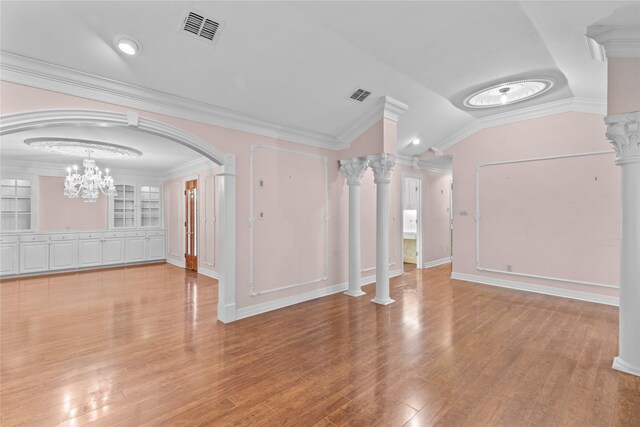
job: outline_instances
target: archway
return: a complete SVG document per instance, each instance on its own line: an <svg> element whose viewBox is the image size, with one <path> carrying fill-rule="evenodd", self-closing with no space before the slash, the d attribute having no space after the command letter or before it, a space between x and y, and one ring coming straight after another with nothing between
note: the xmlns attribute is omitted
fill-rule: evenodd
<svg viewBox="0 0 640 427"><path fill-rule="evenodd" d="M236 248L236 180L235 175L236 163L235 154L226 153L203 140L177 127L158 121L142 117L136 112L131 111L124 113L90 110L68 110L48 110L18 113L0 116L0 136L38 128L62 126L120 126L165 138L192 149L222 167L219 192L220 196L220 266L218 292L218 319L225 323L236 320L235 290Z"/></svg>

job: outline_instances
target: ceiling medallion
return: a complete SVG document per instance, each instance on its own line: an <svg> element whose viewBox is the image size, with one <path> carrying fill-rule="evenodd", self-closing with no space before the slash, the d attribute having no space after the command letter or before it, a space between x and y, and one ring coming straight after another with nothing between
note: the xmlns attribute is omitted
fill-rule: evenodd
<svg viewBox="0 0 640 427"><path fill-rule="evenodd" d="M481 90L471 95L464 100L464 105L471 108L485 108L498 107L526 100L542 94L550 89L553 85L553 81L549 79L528 79L501 83Z"/></svg>
<svg viewBox="0 0 640 427"><path fill-rule="evenodd" d="M96 141L79 139L68 138L39 137L24 140L24 143L33 148L52 153L70 156L81 157L86 157L90 154L93 159L123 159L140 157L143 153L137 150L124 146Z"/></svg>

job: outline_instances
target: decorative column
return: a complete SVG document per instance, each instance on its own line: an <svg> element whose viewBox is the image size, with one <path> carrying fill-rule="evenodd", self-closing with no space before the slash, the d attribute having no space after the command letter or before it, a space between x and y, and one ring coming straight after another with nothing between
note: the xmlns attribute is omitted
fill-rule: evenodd
<svg viewBox="0 0 640 427"><path fill-rule="evenodd" d="M594 59L607 62L607 98L606 137L614 146L616 153L616 164L621 167L621 225L619 307L619 352L613 363L613 368L626 373L640 376L640 139L639 134L640 118L640 29L637 20L636 4L619 8L615 24L607 18L588 27L586 35L590 52Z"/></svg>
<svg viewBox="0 0 640 427"><path fill-rule="evenodd" d="M361 227L360 222L360 197L361 181L368 164L368 160L363 157L340 161L340 171L346 177L349 190L349 273L348 291L344 292L348 296L358 297L366 294L361 289L361 248L360 231Z"/></svg>
<svg viewBox="0 0 640 427"><path fill-rule="evenodd" d="M383 305L387 305L395 302L390 298L389 279L389 221L388 214L389 210L388 199L388 186L391 180L391 175L392 169L395 163L395 156L383 153L378 155L369 156L369 164L374 173L374 181L376 185L376 294L372 302Z"/></svg>
<svg viewBox="0 0 640 427"><path fill-rule="evenodd" d="M613 369L640 376L640 131L640 111L636 112L610 115L605 118L606 129L606 137L613 145L617 154L615 163L621 167L621 238L619 328L619 355L614 359Z"/></svg>

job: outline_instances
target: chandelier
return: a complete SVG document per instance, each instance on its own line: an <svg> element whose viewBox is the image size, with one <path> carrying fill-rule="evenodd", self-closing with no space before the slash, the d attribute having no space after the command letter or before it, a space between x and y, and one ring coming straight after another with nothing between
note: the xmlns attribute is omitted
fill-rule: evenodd
<svg viewBox="0 0 640 427"><path fill-rule="evenodd" d="M89 150L89 157L83 160L84 173L82 175L78 173L78 168L75 164L73 167L74 173L71 172L72 168L68 167L67 172L68 174L65 179L65 186L64 193L67 197L72 198L82 197L85 202L93 203L97 201L100 192L108 196L116 196L117 194L114 184L113 177L109 175L109 168L105 169L104 177L101 170L96 165L95 160L90 158L91 154Z"/></svg>
<svg viewBox="0 0 640 427"><path fill-rule="evenodd" d="M83 198L85 202L96 202L101 192L108 196L117 196L113 178L109 173L109 169L105 169L105 175L95 163L95 159L111 159L118 160L141 157L143 153L130 147L92 140L57 137L37 137L27 139L23 142L32 148L50 153L84 158L83 162L84 172L80 174L77 166L67 168L67 174L65 181L64 195L70 198Z"/></svg>

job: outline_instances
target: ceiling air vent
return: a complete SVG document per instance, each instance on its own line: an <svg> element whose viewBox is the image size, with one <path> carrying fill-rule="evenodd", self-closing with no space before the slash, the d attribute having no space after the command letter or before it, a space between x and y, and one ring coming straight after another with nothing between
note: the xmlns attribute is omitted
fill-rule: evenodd
<svg viewBox="0 0 640 427"><path fill-rule="evenodd" d="M361 102L365 100L371 93L371 92L364 89L358 89L349 97L352 99Z"/></svg>
<svg viewBox="0 0 640 427"><path fill-rule="evenodd" d="M214 42L216 41L216 37L219 33L223 24L221 21L207 18L198 12L190 11L183 20L182 30L204 40L202 41L209 41Z"/></svg>

